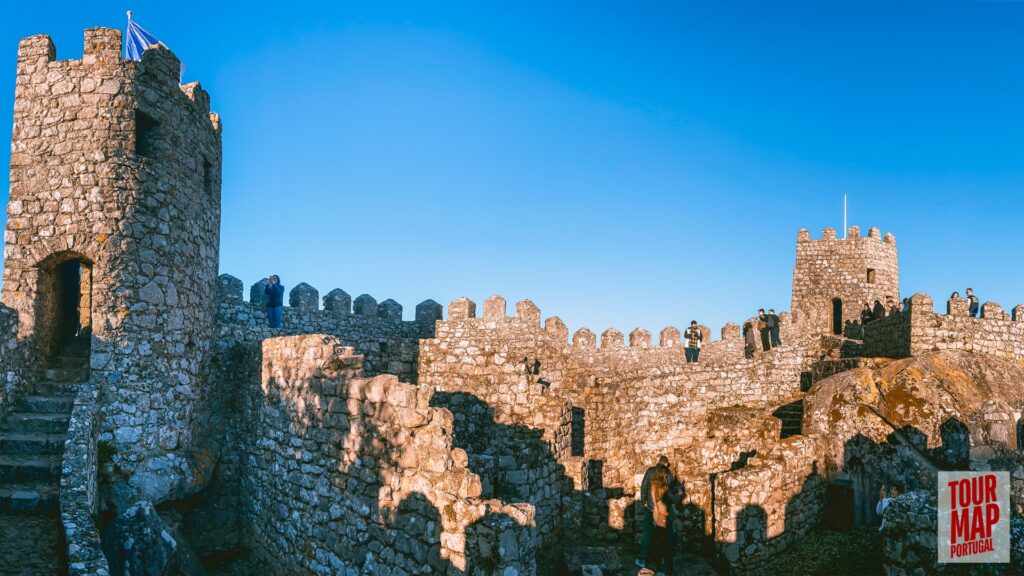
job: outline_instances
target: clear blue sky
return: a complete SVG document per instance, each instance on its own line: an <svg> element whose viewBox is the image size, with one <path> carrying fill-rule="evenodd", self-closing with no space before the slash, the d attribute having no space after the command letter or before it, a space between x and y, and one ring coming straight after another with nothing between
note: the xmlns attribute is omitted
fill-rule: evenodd
<svg viewBox="0 0 1024 576"><path fill-rule="evenodd" d="M303 280L325 293L334 287L402 302L407 319L426 297L445 303L464 294L480 303L493 293L535 300L545 316L556 314L575 328L658 329L695 318L715 329L760 307L789 308L796 231L805 226L817 237L824 226L841 227L841 194L850 194L850 223L894 232L899 243L903 293L925 291L940 299L971 284L981 296L1009 307L1024 300L1024 1L847 2L495 3L257 2L228 6L216 2L22 3L5 6L0 28L0 127L9 135L17 41L30 34L50 33L62 58L80 58L83 28L100 25L124 28L126 8L188 65L186 80L201 80L225 124L221 268L250 284L269 273L279 273L288 288ZM1 147L0 164L8 164L8 146Z"/></svg>

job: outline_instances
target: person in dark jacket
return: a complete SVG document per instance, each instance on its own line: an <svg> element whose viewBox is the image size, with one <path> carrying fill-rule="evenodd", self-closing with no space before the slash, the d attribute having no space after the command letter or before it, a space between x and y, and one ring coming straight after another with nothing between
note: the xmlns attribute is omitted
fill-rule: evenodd
<svg viewBox="0 0 1024 576"><path fill-rule="evenodd" d="M754 329L751 321L748 321L743 324L742 331L744 342L744 354L745 358L752 358L756 351L756 338L754 334Z"/></svg>
<svg viewBox="0 0 1024 576"><path fill-rule="evenodd" d="M886 315L886 309L880 300L875 300L874 305L872 312L873 318L875 320L883 319Z"/></svg>
<svg viewBox="0 0 1024 576"><path fill-rule="evenodd" d="M781 345L780 332L781 321L779 317L775 312L774 309L769 309L766 319L769 329L772 347L777 347Z"/></svg>
<svg viewBox="0 0 1024 576"><path fill-rule="evenodd" d="M899 315L901 311L900 306L896 304L896 303L891 296L887 298L886 306L888 310L888 315L891 316Z"/></svg>
<svg viewBox="0 0 1024 576"><path fill-rule="evenodd" d="M284 286L280 284L280 278L276 275L269 276L267 285L265 286L264 293L266 297L266 312L269 326L272 328L282 328Z"/></svg>
<svg viewBox="0 0 1024 576"><path fill-rule="evenodd" d="M764 309L759 309L758 312L757 327L760 333L762 348L765 352L771 350L772 346L770 338L770 330L767 323L767 318Z"/></svg>
<svg viewBox="0 0 1024 576"><path fill-rule="evenodd" d="M972 288L966 288L966 297L969 302L969 316L977 318L980 308L980 301L978 297L974 295Z"/></svg>

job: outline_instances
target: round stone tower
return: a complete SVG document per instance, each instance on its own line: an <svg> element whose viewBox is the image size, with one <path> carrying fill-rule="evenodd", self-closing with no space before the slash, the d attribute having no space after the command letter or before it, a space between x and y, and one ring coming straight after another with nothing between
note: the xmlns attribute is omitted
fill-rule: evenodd
<svg viewBox="0 0 1024 576"><path fill-rule="evenodd" d="M865 303L872 304L877 300L885 304L888 299L899 302L899 272L895 237L889 232L883 238L878 228L871 228L866 238L862 237L858 226L851 226L845 239L838 238L834 229L825 227L821 240L813 240L806 228L798 231L796 264L793 277L792 311L795 323L804 330L822 334L844 334L849 325L859 322L861 311Z"/></svg>
<svg viewBox="0 0 1024 576"><path fill-rule="evenodd" d="M90 346L91 377L102 384L101 406L103 437L115 443L116 462L126 466L151 454L189 447L195 428L196 412L203 396L214 322L219 246L221 147L221 121L209 111L209 97L197 83L179 85L180 62L164 47L147 50L139 63L121 58L121 31L96 27L86 31L83 59L58 61L53 43L44 35L28 37L19 43L2 302L19 312L20 337L31 343L38 366L43 367L71 340Z"/></svg>

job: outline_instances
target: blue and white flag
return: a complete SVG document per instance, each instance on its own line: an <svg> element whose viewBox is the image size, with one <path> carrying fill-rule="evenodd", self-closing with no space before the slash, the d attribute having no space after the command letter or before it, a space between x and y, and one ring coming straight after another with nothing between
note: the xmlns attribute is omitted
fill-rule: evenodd
<svg viewBox="0 0 1024 576"><path fill-rule="evenodd" d="M149 32L132 20L132 11L127 11L128 23L125 39L125 58L130 60L141 61L143 52L151 47L160 46L167 48L167 46L156 38ZM178 81L182 81L186 68L182 62Z"/></svg>
<svg viewBox="0 0 1024 576"><path fill-rule="evenodd" d="M145 50L151 47L163 44L150 33L132 20L132 14L129 10L128 15L128 23L125 40L125 58L131 60L140 61Z"/></svg>

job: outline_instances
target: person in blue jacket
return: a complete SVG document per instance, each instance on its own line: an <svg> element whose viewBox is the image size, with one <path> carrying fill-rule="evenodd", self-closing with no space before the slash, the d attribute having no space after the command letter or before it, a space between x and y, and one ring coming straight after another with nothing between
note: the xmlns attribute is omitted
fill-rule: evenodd
<svg viewBox="0 0 1024 576"><path fill-rule="evenodd" d="M266 296L266 310L268 323L271 328L282 328L283 301L284 288L280 283L280 278L276 275L271 275L268 279L268 283L265 287L264 292Z"/></svg>

